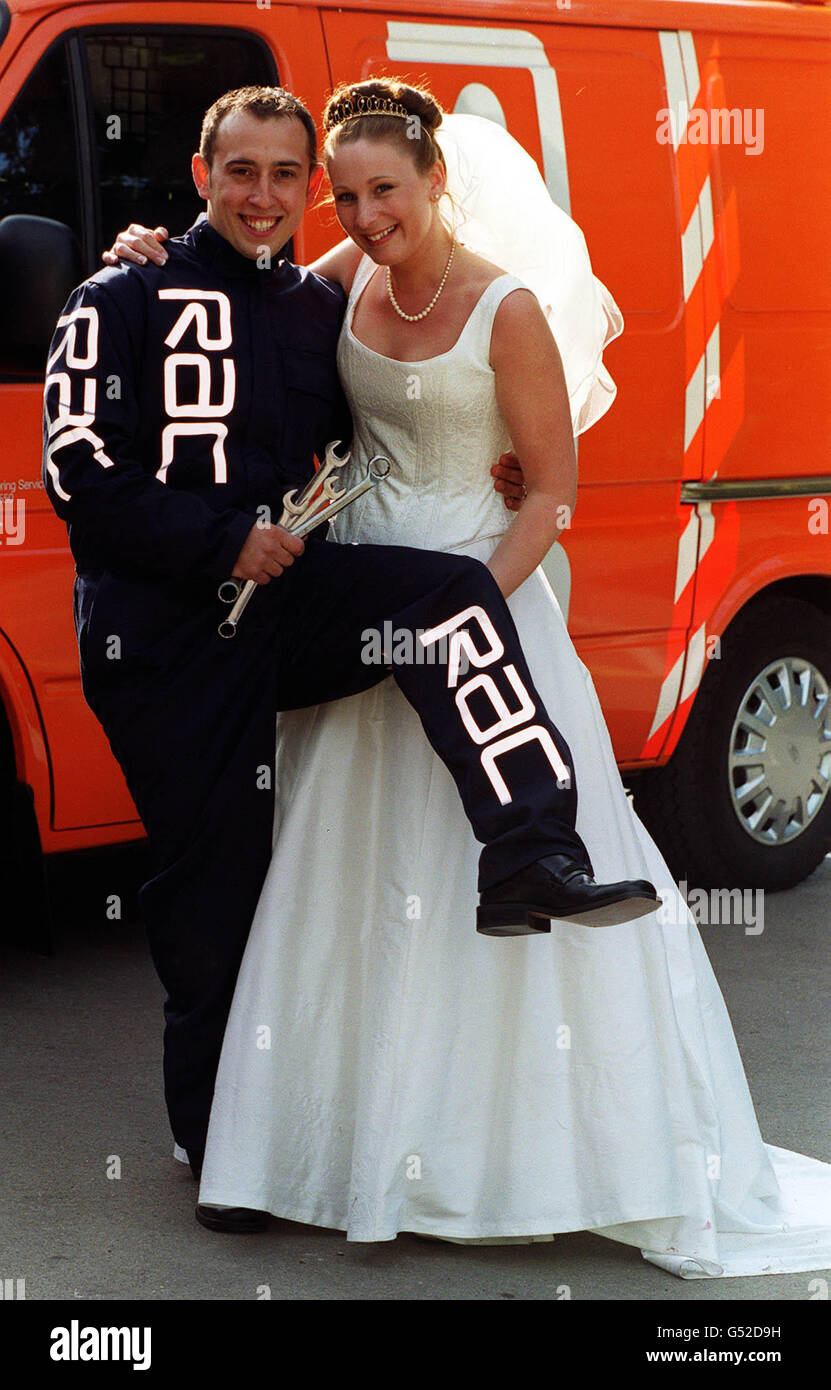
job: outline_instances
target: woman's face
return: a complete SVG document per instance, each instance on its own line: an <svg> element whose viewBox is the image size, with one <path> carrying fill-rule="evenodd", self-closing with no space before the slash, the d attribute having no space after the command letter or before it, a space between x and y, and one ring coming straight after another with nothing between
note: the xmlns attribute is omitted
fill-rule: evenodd
<svg viewBox="0 0 831 1390"><path fill-rule="evenodd" d="M444 190L444 173L439 162L425 174L419 172L412 158L395 140L360 139L338 147L327 166L339 222L348 236L377 263L394 266L408 259L418 251L437 222L437 196Z"/></svg>

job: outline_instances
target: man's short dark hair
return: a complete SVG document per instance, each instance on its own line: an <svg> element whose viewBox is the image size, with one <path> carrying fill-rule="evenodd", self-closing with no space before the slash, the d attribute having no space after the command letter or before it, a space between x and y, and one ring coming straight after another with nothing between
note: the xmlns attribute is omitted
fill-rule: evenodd
<svg viewBox="0 0 831 1390"><path fill-rule="evenodd" d="M313 118L305 106L294 95L279 87L251 86L227 92L215 101L205 114L201 132L199 153L207 165L211 166L219 127L227 116L236 112L247 112L260 119L277 118L294 118L300 120L306 129L308 140L310 167L314 168L317 163L317 134Z"/></svg>

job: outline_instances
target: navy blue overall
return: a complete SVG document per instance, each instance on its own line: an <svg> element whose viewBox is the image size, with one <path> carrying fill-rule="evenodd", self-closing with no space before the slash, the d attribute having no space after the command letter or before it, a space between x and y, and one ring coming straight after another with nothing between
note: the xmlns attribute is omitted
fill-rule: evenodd
<svg viewBox="0 0 831 1390"><path fill-rule="evenodd" d="M97 273L71 295L53 338L46 388L44 482L55 509L67 522L76 565L75 616L85 697L103 726L148 833L155 873L139 895L154 962L166 991L165 1090L173 1134L200 1170L218 1059L236 976L271 851L276 711L318 703L365 690L387 675L385 664L365 664L366 629L446 630L443 662L396 664L392 673L421 718L427 738L452 772L474 832L482 843L480 890L549 853L566 852L588 866L588 854L575 831L576 795L570 753L536 695L506 604L485 566L470 558L395 547L341 546L312 536L294 566L255 593L232 641L218 636L217 624L227 613L216 597L258 515L278 519L286 489L309 478L328 441L350 439L351 424L335 371L335 348L345 305L341 289L286 261L268 269L241 256L203 219L173 242L165 268L122 266Z"/></svg>

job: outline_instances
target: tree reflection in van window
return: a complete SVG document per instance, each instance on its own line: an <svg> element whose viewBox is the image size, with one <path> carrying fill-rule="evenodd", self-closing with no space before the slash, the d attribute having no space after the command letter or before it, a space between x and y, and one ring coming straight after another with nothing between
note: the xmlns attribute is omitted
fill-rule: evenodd
<svg viewBox="0 0 831 1390"><path fill-rule="evenodd" d="M111 243L117 231L135 219L151 226L162 223L175 235L185 231L202 209L190 175L190 156L197 150L203 113L223 91L252 84L271 84L277 80L269 54L259 42L245 35L196 30L164 34L138 31L86 34L85 43L92 97L98 185L101 203L102 247Z"/></svg>
<svg viewBox="0 0 831 1390"><path fill-rule="evenodd" d="M77 157L65 49L62 43L49 50L26 83L0 126L0 218L16 213L46 217L68 224L80 240Z"/></svg>

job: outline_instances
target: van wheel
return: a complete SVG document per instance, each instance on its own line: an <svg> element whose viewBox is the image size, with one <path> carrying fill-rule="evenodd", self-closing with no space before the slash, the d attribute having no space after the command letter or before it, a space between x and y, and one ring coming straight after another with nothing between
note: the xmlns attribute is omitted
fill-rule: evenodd
<svg viewBox="0 0 831 1390"><path fill-rule="evenodd" d="M664 855L674 876L692 886L785 889L808 877L831 849L831 618L801 599L772 598L759 601L733 622L722 639L720 657L711 659L678 746L666 767L633 776L631 786L636 810Z"/></svg>

